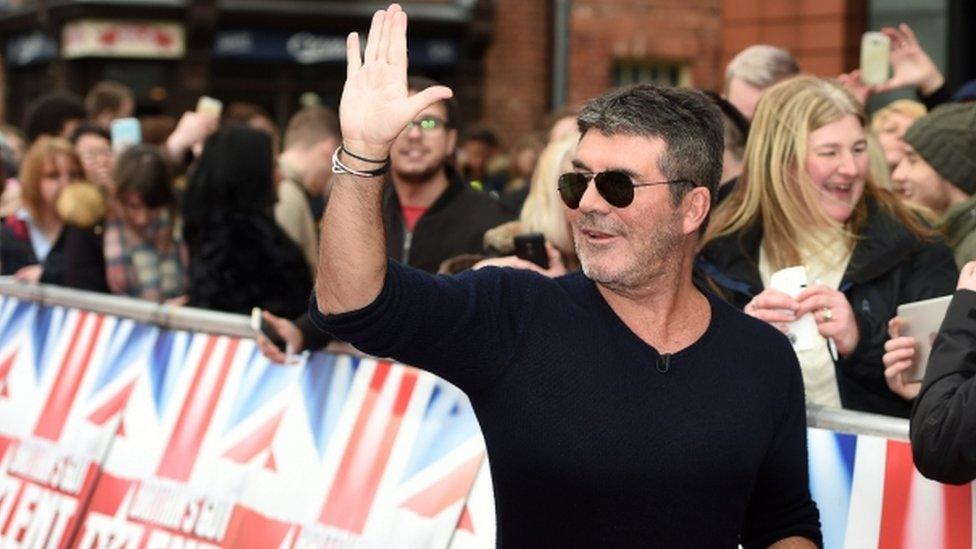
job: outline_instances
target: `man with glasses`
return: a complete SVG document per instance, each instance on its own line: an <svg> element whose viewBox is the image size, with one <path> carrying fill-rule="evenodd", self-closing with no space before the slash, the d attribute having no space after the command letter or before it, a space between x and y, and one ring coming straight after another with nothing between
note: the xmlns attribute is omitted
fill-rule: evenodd
<svg viewBox="0 0 976 549"><path fill-rule="evenodd" d="M492 196L472 189L451 163L458 138L457 122L459 109L451 97L427 106L408 122L405 128L399 132L389 152L391 166L389 182L383 193L382 205L388 255L392 259L428 272L437 272L442 261L458 255L482 252L485 231L512 219ZM407 88L412 93L434 86L437 82L421 77L410 77Z"/></svg>
<svg viewBox="0 0 976 549"><path fill-rule="evenodd" d="M382 221L386 238L386 251L391 259L430 273L437 273L443 261L466 254L481 254L484 248L483 238L486 231L511 220L511 216L492 195L472 189L451 162L457 142L458 105L451 97L428 106L411 119L397 136L390 151L391 168L382 195ZM329 344L330 338L311 324L306 314L292 322L266 313L266 319L283 338L292 350L317 349ZM287 359L286 350L278 348L262 336L258 340L261 351L271 360L283 362ZM408 88L411 93L437 85L436 81L417 76L408 78Z"/></svg>
<svg viewBox="0 0 976 549"><path fill-rule="evenodd" d="M551 279L527 271L487 268L451 277L435 277L386 259L380 222L381 179L405 125L452 91L439 85L408 95L406 83L406 17L397 4L375 14L363 60L356 34L348 38L348 76L339 108L344 141L334 158L335 183L324 220L318 282L309 313L318 327L368 352L425 368L461 387L470 396L486 441L493 478L499 547L811 547L820 544L818 514L809 494L802 378L793 350L783 335L695 288L691 276L694 253L721 173L722 130L716 109L701 92L642 85L611 92L590 102L578 116L582 137L574 159L574 171L559 180L584 272Z"/></svg>

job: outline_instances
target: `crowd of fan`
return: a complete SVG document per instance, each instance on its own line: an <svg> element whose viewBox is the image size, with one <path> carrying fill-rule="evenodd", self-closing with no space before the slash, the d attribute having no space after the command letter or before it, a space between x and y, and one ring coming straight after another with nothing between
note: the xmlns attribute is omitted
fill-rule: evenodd
<svg viewBox="0 0 976 549"><path fill-rule="evenodd" d="M919 384L903 382L902 372L910 366L914 341L897 337L896 307L901 304L953 293L959 268L976 256L976 85L953 91L907 26L882 30L892 39L890 81L876 86L863 85L857 70L834 79L805 76L789 52L770 46L751 46L734 58L726 70L724 94L709 94L724 116L726 142L721 181L696 267L698 282L749 313L782 329L802 314L814 313L823 345L798 351L809 403L907 417ZM293 349L316 348L328 342L304 316L318 257L318 224L328 198L332 156L342 139L336 113L323 106L304 107L294 114L282 132L262 109L246 103L229 104L221 116L188 110L179 120L156 116L142 118L142 144L114 151L108 127L113 120L132 115L136 104L130 90L115 82L97 84L84 99L57 91L34 101L21 128L0 127L5 185L0 200L0 270L19 279L237 313L260 307ZM533 132L506 149L488 124L462 125L458 105L448 99L426 109L396 138L383 200L384 225L389 257L423 270L448 274L489 265L532 269L552 277L580 268L558 185L559 176L570 171L578 135L574 109L555 112ZM796 297L769 288L771 273L804 264L812 287ZM515 256L515 236L541 232L547 244L547 268ZM873 93L915 88L918 100L899 99L866 116L864 105ZM434 83L415 76L407 85L414 92ZM264 341L264 352L281 361L285 354Z"/></svg>

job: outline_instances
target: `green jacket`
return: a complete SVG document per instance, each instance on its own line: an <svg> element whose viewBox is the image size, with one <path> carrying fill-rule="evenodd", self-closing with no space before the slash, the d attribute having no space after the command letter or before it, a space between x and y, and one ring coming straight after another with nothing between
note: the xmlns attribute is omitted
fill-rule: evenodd
<svg viewBox="0 0 976 549"><path fill-rule="evenodd" d="M976 194L970 199L951 208L940 223L938 229L945 235L947 244L952 248L955 261L960 268L968 262L976 259Z"/></svg>

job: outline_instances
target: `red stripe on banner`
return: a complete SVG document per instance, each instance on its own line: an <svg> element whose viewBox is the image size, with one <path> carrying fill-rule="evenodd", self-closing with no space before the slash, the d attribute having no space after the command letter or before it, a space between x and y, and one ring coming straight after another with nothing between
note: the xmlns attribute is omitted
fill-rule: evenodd
<svg viewBox="0 0 976 549"><path fill-rule="evenodd" d="M969 549L973 548L972 539L972 484L960 486L943 485L944 492L945 526L945 548L950 549Z"/></svg>
<svg viewBox="0 0 976 549"><path fill-rule="evenodd" d="M278 548L288 549L295 546L295 539L300 531L298 526L291 523L276 520L251 509L236 505L227 529L228 534L225 538L224 546L239 549L255 549Z"/></svg>
<svg viewBox="0 0 976 549"><path fill-rule="evenodd" d="M110 419L114 417L121 412L134 388L136 380L132 380L126 386L89 416L88 420L94 424L102 426Z"/></svg>
<svg viewBox="0 0 976 549"><path fill-rule="evenodd" d="M15 348L9 357L0 364L0 398L9 398L10 394L9 391L7 378L18 353L19 349Z"/></svg>
<svg viewBox="0 0 976 549"><path fill-rule="evenodd" d="M18 353L19 349L15 349L8 358L3 361L0 365L0 380L5 380L7 377L10 371Z"/></svg>
<svg viewBox="0 0 976 549"><path fill-rule="evenodd" d="M226 452L224 456L231 460L240 463L247 463L260 453L266 450L270 449L273 439L284 414L284 410L281 410L257 429L250 435Z"/></svg>
<svg viewBox="0 0 976 549"><path fill-rule="evenodd" d="M194 466L215 409L230 370L239 342L236 338L229 341L213 386L204 387L202 382L208 369L214 367L209 362L217 341L217 336L209 336L187 396L157 472L157 476L170 478L179 481L187 481Z"/></svg>
<svg viewBox="0 0 976 549"><path fill-rule="evenodd" d="M62 365L55 379L51 394L44 408L35 430L35 436L54 441L59 439L68 417L70 410L79 390L85 372L92 355L104 317L100 315L95 315L95 325L84 349L82 360L74 360L81 333L89 312L81 312Z"/></svg>
<svg viewBox="0 0 976 549"><path fill-rule="evenodd" d="M379 484L390 457L393 445L418 376L415 370L409 369L404 371L393 406L392 413L380 437L367 439L368 424L383 418L372 418L380 391L390 369L390 363L382 362L378 365L362 408L336 476L335 484L330 492L320 517L320 522L358 534L362 532L374 501Z"/></svg>
<svg viewBox="0 0 976 549"><path fill-rule="evenodd" d="M411 510L422 516L431 518L436 516L451 506L464 500L471 489L473 480L482 462L483 455L479 454L465 462L451 472L440 479L436 483L417 494L402 506Z"/></svg>
<svg viewBox="0 0 976 549"><path fill-rule="evenodd" d="M469 506L465 505L461 515L456 529L460 531L466 531L475 534L474 525Z"/></svg>
<svg viewBox="0 0 976 549"><path fill-rule="evenodd" d="M908 510L911 494L911 485L914 472L914 466L910 447L907 443L887 440L886 460L880 531L878 549L904 549Z"/></svg>

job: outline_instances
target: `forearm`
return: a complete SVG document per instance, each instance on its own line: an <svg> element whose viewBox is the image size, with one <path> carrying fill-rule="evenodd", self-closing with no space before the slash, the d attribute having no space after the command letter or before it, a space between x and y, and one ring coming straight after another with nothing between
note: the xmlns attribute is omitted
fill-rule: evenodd
<svg viewBox="0 0 976 549"><path fill-rule="evenodd" d="M334 180L332 194L323 218L315 292L319 310L324 314L334 314L361 309L373 301L381 291L386 271L385 239L381 214L381 202L382 178L362 178L349 175L337 175Z"/></svg>

